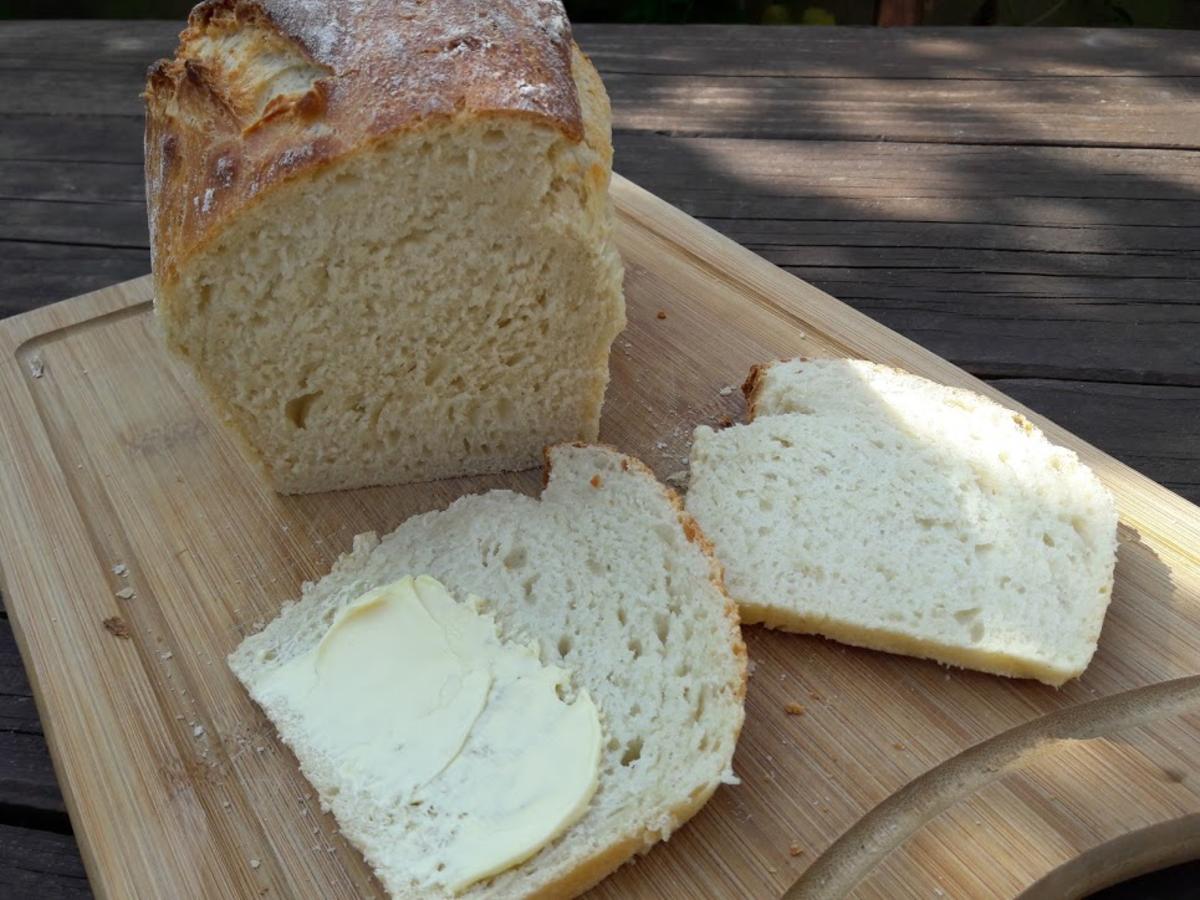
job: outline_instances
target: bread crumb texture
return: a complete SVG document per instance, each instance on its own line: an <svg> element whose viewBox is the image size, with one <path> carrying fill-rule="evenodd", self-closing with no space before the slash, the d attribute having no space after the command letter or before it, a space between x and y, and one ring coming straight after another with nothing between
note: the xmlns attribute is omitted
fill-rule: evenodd
<svg viewBox="0 0 1200 900"><path fill-rule="evenodd" d="M1072 451L1053 445L1024 417L984 397L867 362L840 360L793 361L756 368L747 383L754 421L720 431L698 427L692 452L688 507L714 543L726 571L726 583L747 622L824 635L853 644L936 659L946 663L1059 684L1083 672L1095 651L1113 585L1117 516L1111 495Z"/></svg>
<svg viewBox="0 0 1200 900"><path fill-rule="evenodd" d="M608 375L609 346L626 322L608 186L611 169L610 111L600 78L573 45L560 4L393 4L373 0L356 19L380 26L369 34L346 22L339 5L273 4L261 15L248 3L223 3L193 20L176 60L155 67L148 92L147 177L155 258L156 306L168 345L189 363L218 411L278 491L295 493L534 467L548 442L595 439ZM186 72L207 73L203 92L187 81Z"/></svg>
<svg viewBox="0 0 1200 900"><path fill-rule="evenodd" d="M445 510L412 518L379 542L373 535L356 537L354 549L259 634L250 637L230 656L230 666L260 703L256 687L268 672L314 646L341 608L373 588L409 574L432 574L462 601L471 593L485 599L505 640L535 640L543 662L573 671L573 689L586 688L600 711L604 736L598 787L588 810L574 826L527 861L466 891L468 897L564 896L583 891L633 855L664 839L702 805L719 783L734 781L730 762L743 717L745 654L734 611L719 585L719 568L699 543L689 540L673 497L641 464L606 448L566 446L551 448L548 484L540 500L502 490L463 498ZM439 851L451 841L457 822L439 815L436 803L394 808L342 781L334 767L305 745L303 726L284 705L264 707L346 837L362 851L392 895L409 898L449 896L438 871ZM591 487L597 476L605 489Z"/></svg>

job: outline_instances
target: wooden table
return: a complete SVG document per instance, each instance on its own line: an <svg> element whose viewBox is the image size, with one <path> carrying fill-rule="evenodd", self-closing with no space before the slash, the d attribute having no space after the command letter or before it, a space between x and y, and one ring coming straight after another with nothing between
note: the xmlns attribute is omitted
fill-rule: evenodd
<svg viewBox="0 0 1200 900"><path fill-rule="evenodd" d="M599 66L613 100L617 167L620 172L768 258L957 363L1193 501L1200 501L1200 113L1200 39L1188 32L1045 30L900 30L578 26L576 38ZM146 273L149 267L141 167L141 85L147 63L171 51L180 24L171 22L0 23L0 317ZM0 895L72 898L89 894L32 699L7 622L0 620ZM1110 896L1176 896L1200 883L1200 863L1114 889Z"/></svg>

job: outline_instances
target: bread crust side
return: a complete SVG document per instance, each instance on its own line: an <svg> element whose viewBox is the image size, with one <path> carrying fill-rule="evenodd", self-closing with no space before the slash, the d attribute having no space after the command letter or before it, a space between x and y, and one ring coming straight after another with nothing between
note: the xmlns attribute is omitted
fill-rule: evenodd
<svg viewBox="0 0 1200 900"><path fill-rule="evenodd" d="M633 857L645 854L664 839L663 834L650 828L632 833L621 841L586 859L565 875L529 895L527 900L568 900L579 895L598 884ZM687 801L672 808L668 813L672 821L671 832L683 825L704 806L718 787L718 783L713 783L703 788Z"/></svg>
<svg viewBox="0 0 1200 900"><path fill-rule="evenodd" d="M1000 652L974 650L970 648L917 639L907 634L885 628L866 628L850 623L815 618L796 611L747 602L739 604L746 624L758 624L768 628L793 633L818 635L841 643L878 651L931 660L947 665L1013 678L1029 678L1057 688L1081 674L1087 666L1077 669L1056 668L1037 661Z"/></svg>
<svg viewBox="0 0 1200 900"><path fill-rule="evenodd" d="M144 95L146 106L145 165L153 267L157 284L175 278L179 267L227 221L277 186L300 176L309 177L338 159L367 150L386 137L465 117L525 118L558 130L572 141L584 140L587 128L573 61L576 50L561 4L500 0L484 5L438 0L412 5L373 0L357 4L299 4L278 0L207 0L193 9L174 56L151 65Z"/></svg>

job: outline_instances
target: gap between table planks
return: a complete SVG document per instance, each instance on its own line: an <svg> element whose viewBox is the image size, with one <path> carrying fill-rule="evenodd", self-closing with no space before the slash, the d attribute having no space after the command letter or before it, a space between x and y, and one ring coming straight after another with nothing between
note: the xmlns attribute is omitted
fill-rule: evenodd
<svg viewBox="0 0 1200 900"><path fill-rule="evenodd" d="M442 506L463 492L499 485L536 492L537 472L290 498L267 491L209 416L193 384L162 350L154 332L148 279L139 279L0 324L0 528L6 598L92 885L100 896L162 896L202 883L210 896L351 896L379 890L362 861L319 810L292 757L223 665L226 652L343 552L356 531L389 529L414 512ZM924 896L1053 896L1079 893L1200 852L1200 559L1200 510L1026 410L1056 441L1075 448L1115 492L1123 519L1117 585L1097 657L1084 677L1060 691L755 628L745 630L753 661L746 725L734 765L744 784L721 788L708 806L665 844L596 887L594 896L778 896L799 878L794 895ZM999 397L982 383L617 177L614 184L631 324L615 344L602 438L642 457L663 477L682 468L692 425L741 413L739 399L720 388L739 383L751 362L792 354L862 356ZM119 617L129 636L111 634L102 622ZM789 717L783 707L797 701L807 712Z"/></svg>

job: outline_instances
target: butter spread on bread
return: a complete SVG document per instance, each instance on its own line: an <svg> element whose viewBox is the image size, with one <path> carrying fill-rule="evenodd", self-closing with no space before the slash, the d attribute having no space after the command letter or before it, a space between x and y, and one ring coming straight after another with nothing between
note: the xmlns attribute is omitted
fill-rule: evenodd
<svg viewBox="0 0 1200 900"><path fill-rule="evenodd" d="M570 671L571 700L585 691L600 712L603 728L596 792L580 818L528 859L465 888L469 898L570 897L587 889L625 861L664 839L699 809L720 784L735 781L730 763L743 718L746 662L735 609L722 590L720 570L704 537L673 495L640 461L604 447L561 445L548 450L547 485L539 498L501 490L461 498L445 509L413 517L381 540L370 534L355 539L353 550L259 633L247 637L229 658L231 668L295 751L303 771L348 840L358 847L392 897L445 898L454 894L436 866L459 826L456 816L430 816L456 794L452 786L439 803L441 777L427 782L422 806L390 802L377 791L356 789L329 756L294 740L304 732L292 706L265 690L275 671L318 646L341 611L371 591L417 572L436 578L461 604L480 596L503 641L537 643L541 662ZM505 767L497 758L493 790L503 787ZM558 758L553 766L576 766L577 761Z"/></svg>
<svg viewBox="0 0 1200 900"><path fill-rule="evenodd" d="M266 674L257 688L266 702L286 704L292 711L286 736L299 755L324 754L338 771L343 789L373 795L380 805L430 806L440 816L457 818L458 826L437 856L425 859L426 877L441 881L455 892L527 859L582 816L597 785L602 735L598 712L584 688L569 703L561 696L571 692L568 670L540 663L538 644L501 641L492 615L478 611L486 605L475 596L458 603L435 578L408 576L368 592L342 609L316 647Z"/></svg>

